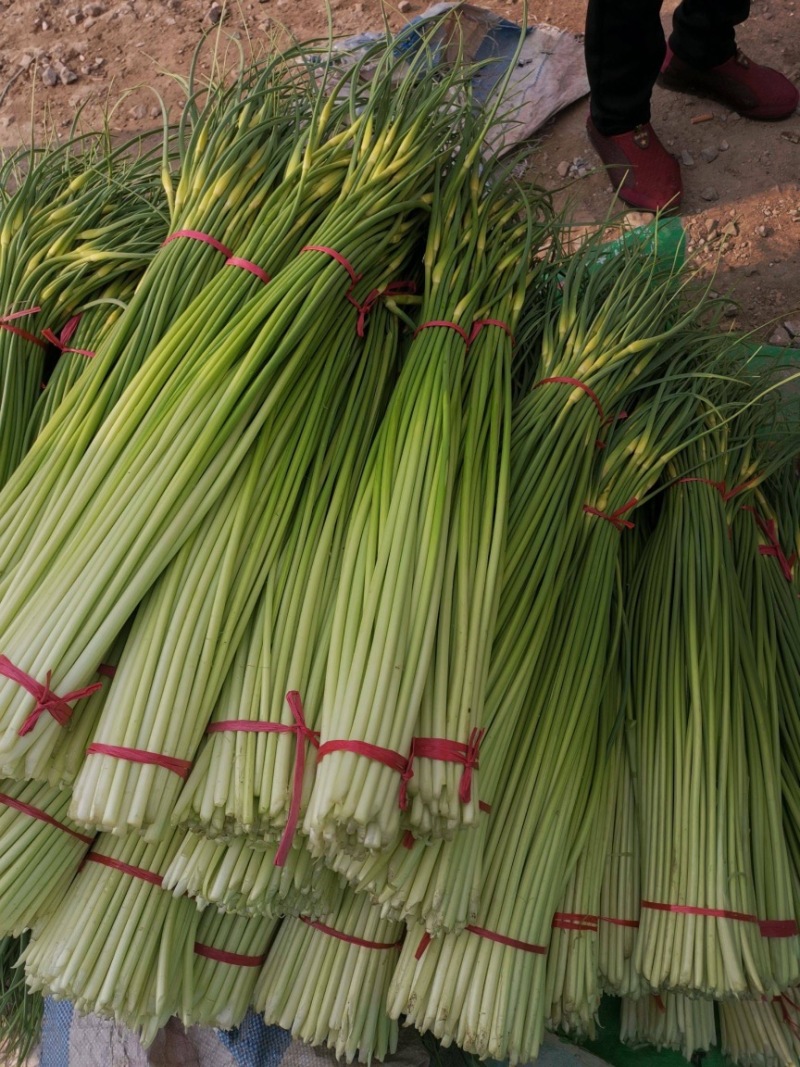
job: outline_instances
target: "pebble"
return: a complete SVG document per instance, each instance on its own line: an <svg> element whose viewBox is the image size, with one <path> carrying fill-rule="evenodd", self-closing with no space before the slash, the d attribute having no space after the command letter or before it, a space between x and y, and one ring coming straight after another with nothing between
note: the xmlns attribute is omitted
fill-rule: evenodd
<svg viewBox="0 0 800 1067"><path fill-rule="evenodd" d="M680 161L683 166L688 167L693 167L695 164L694 159L690 152L686 150L682 150L680 157Z"/></svg>
<svg viewBox="0 0 800 1067"><path fill-rule="evenodd" d="M408 13L413 9L410 0L401 0L398 6L398 10L402 13Z"/></svg>
<svg viewBox="0 0 800 1067"><path fill-rule="evenodd" d="M42 71L41 78L44 85L50 88L55 87L59 81L59 77L57 72L51 65L47 65Z"/></svg>
<svg viewBox="0 0 800 1067"><path fill-rule="evenodd" d="M739 229L737 223L732 221L725 225L722 229L722 233L728 236L734 237L739 235Z"/></svg>
<svg viewBox="0 0 800 1067"><path fill-rule="evenodd" d="M786 330L793 339L800 337L800 319L787 320L783 325Z"/></svg>
<svg viewBox="0 0 800 1067"><path fill-rule="evenodd" d="M568 174L571 166L570 162L566 160L562 160L557 167L557 172L560 177L565 178Z"/></svg>
<svg viewBox="0 0 800 1067"><path fill-rule="evenodd" d="M783 326L779 326L771 335L768 342L771 345L781 347L788 347L792 340L787 330Z"/></svg>
<svg viewBox="0 0 800 1067"><path fill-rule="evenodd" d="M761 224L755 229L758 235L764 238L769 236L771 232L769 228L765 224Z"/></svg>
<svg viewBox="0 0 800 1067"><path fill-rule="evenodd" d="M713 146L705 146L701 152L701 156L706 163L710 163L717 159L718 155L718 149Z"/></svg>
<svg viewBox="0 0 800 1067"><path fill-rule="evenodd" d="M719 151L724 152L728 151L730 147L729 143L725 139L719 145Z"/></svg>
<svg viewBox="0 0 800 1067"><path fill-rule="evenodd" d="M221 21L223 12L221 6L217 3L212 3L207 14L207 18L212 24L216 25Z"/></svg>
<svg viewBox="0 0 800 1067"><path fill-rule="evenodd" d="M129 110L129 114L136 120L140 120L145 118L147 114L147 109L145 105L139 104Z"/></svg>
<svg viewBox="0 0 800 1067"><path fill-rule="evenodd" d="M737 305L733 303L729 303L724 306L723 315L727 318L734 318L737 316L739 309Z"/></svg>
<svg viewBox="0 0 800 1067"><path fill-rule="evenodd" d="M708 202L719 200L719 192L713 187L710 186L703 189L700 194L702 199Z"/></svg>
<svg viewBox="0 0 800 1067"><path fill-rule="evenodd" d="M85 17L90 17L94 18L98 17L104 13L106 9L104 5L100 3L89 3L84 5L82 10Z"/></svg>

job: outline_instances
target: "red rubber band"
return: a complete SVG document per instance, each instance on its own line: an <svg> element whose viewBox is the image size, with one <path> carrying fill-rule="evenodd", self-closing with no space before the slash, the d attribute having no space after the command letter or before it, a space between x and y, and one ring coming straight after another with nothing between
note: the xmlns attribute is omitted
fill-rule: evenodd
<svg viewBox="0 0 800 1067"><path fill-rule="evenodd" d="M72 829L54 818L44 811L20 801L0 792L0 803L12 808L59 829L82 842L91 845L95 839L91 836L87 836Z"/></svg>
<svg viewBox="0 0 800 1067"><path fill-rule="evenodd" d="M271 280L270 275L254 262L239 257L231 256L226 261L225 266L234 266L246 270L261 280L264 284L268 284Z"/></svg>
<svg viewBox="0 0 800 1067"><path fill-rule="evenodd" d="M765 520L753 507L746 506L742 509L752 513L759 528L770 543L766 545L759 545L759 553L763 556L776 557L784 577L791 583L793 580L793 568L797 558L797 553L793 553L791 557L787 558L783 550L778 537L776 524L774 519Z"/></svg>
<svg viewBox="0 0 800 1067"><path fill-rule="evenodd" d="M351 279L351 284L350 291L362 280L363 275L358 274L348 260L340 253L331 247L319 245L308 245L301 248L301 252L313 251L329 255L345 268Z"/></svg>
<svg viewBox="0 0 800 1067"><path fill-rule="evenodd" d="M87 755L94 754L101 754L127 761L141 764L158 766L168 770L182 778L186 778L191 770L192 762L145 750L97 743L91 743L86 750Z"/></svg>
<svg viewBox="0 0 800 1067"><path fill-rule="evenodd" d="M428 328L439 327L451 329L455 331L462 339L466 347L469 348L470 342L470 336L462 327L455 323L447 320L432 320L422 323L415 331L412 337L416 338L420 332Z"/></svg>
<svg viewBox="0 0 800 1067"><path fill-rule="evenodd" d="M583 511L590 515L598 517L610 522L619 532L626 528L631 529L636 525L630 520L619 518L637 505L638 501L637 497L631 499L612 513L606 513L588 505L583 504Z"/></svg>
<svg viewBox="0 0 800 1067"><path fill-rule="evenodd" d="M232 250L210 235L197 230L185 229L174 232L165 239L162 246L166 245L172 241L179 238L190 238L207 244L227 257L233 256Z"/></svg>
<svg viewBox="0 0 800 1067"><path fill-rule="evenodd" d="M627 412L623 411L616 415L609 415L601 422L601 429L616 422L626 420L629 416ZM607 446L605 441L598 437L595 442L596 447L601 450L605 449Z"/></svg>
<svg viewBox="0 0 800 1067"><path fill-rule="evenodd" d="M60 335L56 336L54 332L49 329L42 330L42 337L53 346L58 349L61 354L70 353L79 354L87 358L95 358L95 352L93 351L69 347L69 342L76 330L82 316L77 314L67 322L61 331Z"/></svg>
<svg viewBox="0 0 800 1067"><path fill-rule="evenodd" d="M128 864L103 854L91 852L85 857L85 862L94 862L129 875L129 876L141 879L160 888L163 886L163 878L151 871Z"/></svg>
<svg viewBox="0 0 800 1067"><path fill-rule="evenodd" d="M515 345L515 338L509 326L504 322L500 320L491 318L487 318L474 321L470 332L467 346L471 346L484 327L493 326L500 328L506 333L512 342L512 346Z"/></svg>
<svg viewBox="0 0 800 1067"><path fill-rule="evenodd" d="M291 801L286 825L275 856L274 865L280 867L284 866L293 842L299 818L302 795L302 788L305 771L306 741L319 749L319 732L311 730L305 722L300 694L296 691L291 691L286 694L286 700L295 721L294 725L280 723L242 720L228 720L209 724L206 733L229 732L255 732L294 733L297 739Z"/></svg>
<svg viewBox="0 0 800 1067"><path fill-rule="evenodd" d="M721 909L708 909L689 906L674 905L642 900L640 904L642 908L685 914L721 918L727 918L732 920L757 924L761 935L766 938L784 938L796 936L800 932L794 919L782 920L760 920L754 915Z"/></svg>
<svg viewBox="0 0 800 1067"><path fill-rule="evenodd" d="M413 293L417 290L414 282L395 282L387 284L383 289L373 289L368 295L363 303L359 303L349 291L346 295L346 299L359 311L356 327L357 336L361 338L365 336L366 319L373 307L381 297L397 295L404 293Z"/></svg>
<svg viewBox="0 0 800 1067"><path fill-rule="evenodd" d="M779 1002L783 1022L788 1026L794 1037L800 1039L800 1028L796 1020L792 1019L787 1008L787 1004L797 1011L798 1007L785 993L772 998L773 1002Z"/></svg>
<svg viewBox="0 0 800 1067"><path fill-rule="evenodd" d="M545 384L567 384L584 392L593 402L598 412L602 423L605 423L606 417L599 399L595 392L587 385L579 380L568 376L556 376L542 379L533 385L533 390Z"/></svg>
<svg viewBox="0 0 800 1067"><path fill-rule="evenodd" d="M725 482L716 482L712 480L700 477L686 477L678 480L678 484L696 483L705 484L715 489L726 503L741 492L756 484L758 479L754 478L728 489Z"/></svg>
<svg viewBox="0 0 800 1067"><path fill-rule="evenodd" d="M13 325L13 322L18 319L41 311L41 307L35 307L10 313L0 316L0 328L17 335L26 340L42 348L47 347L44 341L20 327Z"/></svg>
<svg viewBox="0 0 800 1067"><path fill-rule="evenodd" d="M402 774L406 772L408 762L405 756L398 752L362 741L354 740L333 740L326 742L319 746L317 757L317 763L321 762L324 757L332 752L339 751L351 752L379 762Z"/></svg>
<svg viewBox="0 0 800 1067"><path fill-rule="evenodd" d="M257 967L263 965L267 958L267 953L260 956L249 956L225 951L204 944L200 942L194 942L194 953L205 958L235 966L250 967Z"/></svg>
<svg viewBox="0 0 800 1067"><path fill-rule="evenodd" d="M408 808L408 782L413 776L413 762L416 757L463 764L464 768L459 786L459 800L464 804L470 803L473 771L479 769L479 747L486 730L472 729L467 743L441 738L418 737L412 739L411 752L402 776L399 800L399 807L405 812Z"/></svg>
<svg viewBox="0 0 800 1067"><path fill-rule="evenodd" d="M111 664L101 663L96 673L111 679L115 677L117 671L117 667Z"/></svg>
<svg viewBox="0 0 800 1067"><path fill-rule="evenodd" d="M415 959L419 960L427 949L432 940L431 934L426 931L423 935L419 943L415 952Z"/></svg>
<svg viewBox="0 0 800 1067"><path fill-rule="evenodd" d="M492 809L491 805L483 801L479 801L479 810L485 813L491 813Z"/></svg>
<svg viewBox="0 0 800 1067"><path fill-rule="evenodd" d="M100 682L59 696L50 689L52 672L48 671L44 685L10 662L4 655L0 655L0 674L16 682L31 694L36 699L36 706L18 730L18 736L24 736L33 729L44 712L48 712L60 726L66 726L73 712L69 702L91 695L103 686Z"/></svg>
<svg viewBox="0 0 800 1067"><path fill-rule="evenodd" d="M395 942L388 943L369 941L343 933L318 921L312 920L305 916L301 915L297 917L307 925L328 935L350 944L356 945L360 947L383 950L398 948L402 946L402 939Z"/></svg>
<svg viewBox="0 0 800 1067"><path fill-rule="evenodd" d="M629 919L622 919L614 917L599 916L599 922L604 922L613 925L632 928L639 928L640 923L639 920Z"/></svg>
<svg viewBox="0 0 800 1067"><path fill-rule="evenodd" d="M412 831L407 829L404 833L402 839L402 846L407 849L413 848L416 842L416 839L413 834Z"/></svg>
<svg viewBox="0 0 800 1067"><path fill-rule="evenodd" d="M546 955L548 950L547 947L522 941L470 924L465 927L466 930L486 939L505 945L505 946L536 954Z"/></svg>
<svg viewBox="0 0 800 1067"><path fill-rule="evenodd" d="M657 994L653 994L652 998L654 1001L659 1012L663 1014L666 1013L666 1007L661 995Z"/></svg>
<svg viewBox="0 0 800 1067"><path fill-rule="evenodd" d="M597 916L572 913L555 913L551 924L554 929L562 929L570 931L597 932L598 930L599 917Z"/></svg>

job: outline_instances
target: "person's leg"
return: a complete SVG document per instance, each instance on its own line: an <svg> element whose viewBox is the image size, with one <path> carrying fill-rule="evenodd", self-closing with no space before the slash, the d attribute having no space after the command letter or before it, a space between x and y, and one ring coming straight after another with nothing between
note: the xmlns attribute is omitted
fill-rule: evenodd
<svg viewBox="0 0 800 1067"><path fill-rule="evenodd" d="M605 136L623 133L648 122L650 117L650 97L667 48L660 19L661 0L589 0L586 20L585 53L590 92L590 114L596 129Z"/></svg>
<svg viewBox="0 0 800 1067"><path fill-rule="evenodd" d="M673 30L669 40L671 50L684 62L694 67L705 69L720 65L736 55L735 27L747 20L750 10L750 0L684 0L673 14Z"/></svg>

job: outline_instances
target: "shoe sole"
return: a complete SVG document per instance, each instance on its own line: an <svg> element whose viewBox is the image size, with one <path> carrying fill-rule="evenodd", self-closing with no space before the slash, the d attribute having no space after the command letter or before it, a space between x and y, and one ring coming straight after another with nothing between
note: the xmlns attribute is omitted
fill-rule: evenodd
<svg viewBox="0 0 800 1067"><path fill-rule="evenodd" d="M760 110L759 108L745 109L740 109L731 104L730 100L720 93L716 93L711 89L700 83L688 83L682 79L665 73L660 73L657 78L657 83L660 87L673 91L715 101L732 110L743 117L759 121L780 121L790 117L798 110L796 106L790 110L777 113Z"/></svg>

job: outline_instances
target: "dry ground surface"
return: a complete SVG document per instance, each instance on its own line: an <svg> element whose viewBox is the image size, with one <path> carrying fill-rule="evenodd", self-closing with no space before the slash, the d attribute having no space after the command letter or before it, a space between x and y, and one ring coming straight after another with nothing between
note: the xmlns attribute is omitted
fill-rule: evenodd
<svg viewBox="0 0 800 1067"><path fill-rule="evenodd" d="M184 96L183 86L197 42L216 25L222 46L257 54L281 26L302 39L327 35L328 8L324 0L39 0L0 0L0 150L28 142L32 130L39 141L47 128L63 138L79 109L85 126L97 126L111 105L113 128L129 133L156 125L163 101L175 116ZM653 121L670 150L684 159L685 199L683 218L690 244L707 271L717 270L714 287L739 305L729 309L731 326L758 330L758 337L788 343L794 325L800 333L800 115L772 125L744 121L718 105L656 88ZM532 174L551 188L567 185L576 221L584 224L606 216L612 193L585 135L585 100L566 110L544 130L529 155ZM795 0L753 0L751 19L739 30L739 41L746 53L775 65L800 82L800 16ZM428 0L357 0L330 0L333 33L344 36L381 27L386 16L393 28L424 10ZM585 15L585 0L531 0L528 19L581 32ZM483 0L482 6L517 22L522 16L520 0ZM663 16L666 27L677 0L664 0Z"/></svg>

